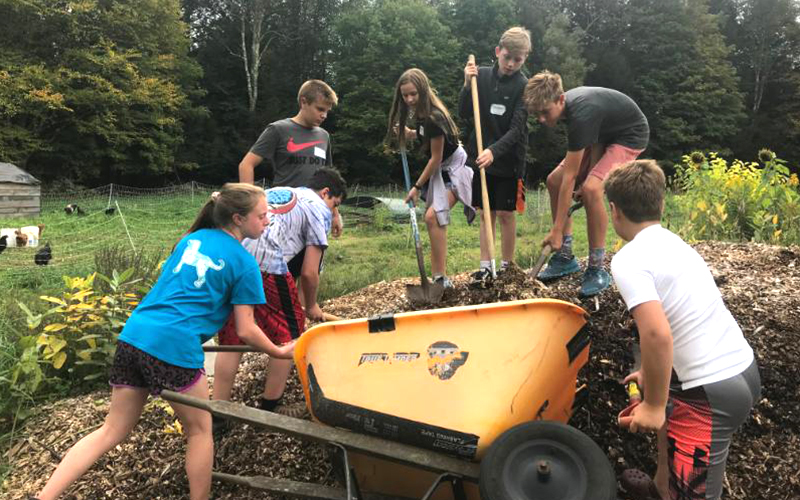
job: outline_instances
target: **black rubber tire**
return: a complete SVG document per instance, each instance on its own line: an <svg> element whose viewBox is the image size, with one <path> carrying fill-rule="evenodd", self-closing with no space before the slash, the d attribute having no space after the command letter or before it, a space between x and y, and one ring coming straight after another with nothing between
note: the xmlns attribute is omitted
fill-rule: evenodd
<svg viewBox="0 0 800 500"><path fill-rule="evenodd" d="M579 430L559 422L547 421L533 421L518 425L501 434L492 444L481 463L479 487L482 500L616 500L617 484L614 471L606 456L597 444ZM542 461L546 462L548 470L538 471L538 466Z"/></svg>

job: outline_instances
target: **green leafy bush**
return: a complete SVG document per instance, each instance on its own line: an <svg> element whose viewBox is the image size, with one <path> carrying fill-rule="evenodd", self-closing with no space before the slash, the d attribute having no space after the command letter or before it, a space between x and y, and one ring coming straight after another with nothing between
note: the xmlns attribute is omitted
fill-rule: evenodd
<svg viewBox="0 0 800 500"><path fill-rule="evenodd" d="M94 272L85 278L64 276L66 289L60 297L41 296L40 299L56 305L43 313L34 315L24 303L18 303L27 315L27 326L34 334L20 338L26 345L22 357L38 355L38 361L58 371L63 370L71 374L70 379L90 380L103 376L113 360L117 336L140 299L140 295L133 292L133 287L139 280L129 280L134 270L130 269L120 274L113 270L111 279ZM95 278L103 280L110 290L107 294L97 293ZM21 365L12 376L12 382L16 383L25 371Z"/></svg>
<svg viewBox="0 0 800 500"><path fill-rule="evenodd" d="M760 163L735 160L729 163L715 153L710 153L708 159L700 151L684 156L682 165L678 169L674 185L678 190L671 208L676 211L683 222L677 230L682 236L690 240L729 240L752 241L787 244L800 242L800 194L797 175L791 173L785 162L768 150L762 150L759 154Z"/></svg>

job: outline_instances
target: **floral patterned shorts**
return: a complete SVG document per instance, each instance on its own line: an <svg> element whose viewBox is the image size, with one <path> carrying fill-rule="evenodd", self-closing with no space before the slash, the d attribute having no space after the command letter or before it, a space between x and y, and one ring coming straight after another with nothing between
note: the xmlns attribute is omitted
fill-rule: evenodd
<svg viewBox="0 0 800 500"><path fill-rule="evenodd" d="M157 396L164 390L187 392L205 373L204 368L185 368L166 363L139 349L122 341L118 341L115 357L110 371L109 384L113 387L147 388L151 395Z"/></svg>

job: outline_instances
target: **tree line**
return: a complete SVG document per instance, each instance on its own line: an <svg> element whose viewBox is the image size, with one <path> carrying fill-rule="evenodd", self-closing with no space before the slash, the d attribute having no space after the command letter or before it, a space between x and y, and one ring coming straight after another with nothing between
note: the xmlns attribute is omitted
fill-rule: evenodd
<svg viewBox="0 0 800 500"><path fill-rule="evenodd" d="M531 30L534 49L523 70L529 76L543 69L561 73L567 88L583 85L611 87L630 95L641 107L651 124L650 146L644 154L669 165L691 150L710 150L750 160L761 147L768 147L795 166L800 162L800 0L0 0L0 161L15 163L47 182L63 178L89 185L111 182L154 185L192 179L213 183L236 179L238 162L268 122L295 115L297 89L307 78L321 78L332 85L341 100L323 126L332 133L335 165L351 183L382 184L401 181L399 158L382 144L394 82L404 69L417 66L426 72L448 107L454 112L468 54L475 54L479 64L492 64L496 42L507 27L520 24ZM528 182L540 181L559 161L565 146L564 130L547 129L530 119Z"/></svg>

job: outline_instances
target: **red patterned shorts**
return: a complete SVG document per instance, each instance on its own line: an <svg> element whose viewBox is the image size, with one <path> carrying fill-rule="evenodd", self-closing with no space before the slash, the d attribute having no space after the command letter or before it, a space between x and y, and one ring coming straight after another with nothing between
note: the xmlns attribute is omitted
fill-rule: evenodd
<svg viewBox="0 0 800 500"><path fill-rule="evenodd" d="M290 273L283 275L270 274L262 272L263 285L266 298L266 304L257 304L254 308L254 314L256 323L273 343L277 345L283 344L299 337L305 331L305 315L299 300L298 292L294 279ZM226 323L219 332L219 339L220 345L244 345L236 332L236 324L234 314L231 314Z"/></svg>

